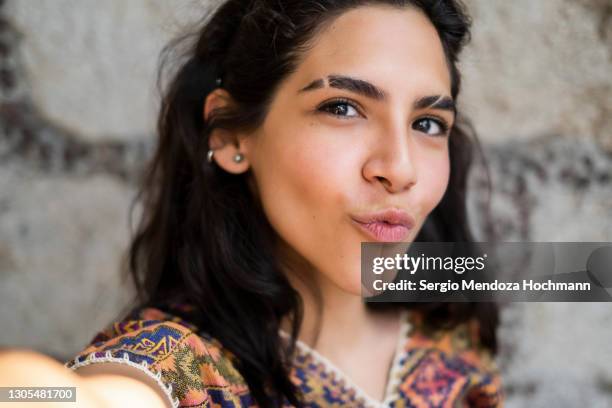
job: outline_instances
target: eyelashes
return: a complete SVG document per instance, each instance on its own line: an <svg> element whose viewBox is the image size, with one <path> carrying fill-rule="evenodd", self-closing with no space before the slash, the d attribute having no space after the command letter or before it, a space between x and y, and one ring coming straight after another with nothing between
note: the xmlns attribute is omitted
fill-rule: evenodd
<svg viewBox="0 0 612 408"><path fill-rule="evenodd" d="M360 106L349 99L343 98L336 98L336 99L324 102L316 108L317 111L328 114L343 120L364 116L361 112L362 110ZM443 118L430 115L416 119L412 124L412 129L433 136L446 136L450 128L449 124Z"/></svg>
<svg viewBox="0 0 612 408"><path fill-rule="evenodd" d="M344 98L339 98L331 101L325 102L317 108L318 111L325 112L339 117L343 119L354 117L361 116L360 109L356 104L349 100ZM348 116L340 114L340 112L346 112L352 109L357 113L352 116ZM339 109L339 107L344 107L344 109Z"/></svg>
<svg viewBox="0 0 612 408"><path fill-rule="evenodd" d="M412 129L431 135L435 135L442 136L446 135L449 129L448 124L444 121L440 119L429 117L423 117L413 122Z"/></svg>

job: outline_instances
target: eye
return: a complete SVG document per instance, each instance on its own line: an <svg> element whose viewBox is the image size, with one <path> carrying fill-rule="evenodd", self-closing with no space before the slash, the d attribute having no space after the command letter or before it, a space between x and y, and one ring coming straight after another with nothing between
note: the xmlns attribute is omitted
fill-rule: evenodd
<svg viewBox="0 0 612 408"><path fill-rule="evenodd" d="M356 117L360 116L358 109L353 103L346 99L338 99L333 101L322 104L317 110L323 112L328 113L332 115L344 118L349 118Z"/></svg>
<svg viewBox="0 0 612 408"><path fill-rule="evenodd" d="M419 119L413 123L412 128L418 131L428 134L428 135L443 136L448 132L448 126L445 121L433 118L427 117Z"/></svg>

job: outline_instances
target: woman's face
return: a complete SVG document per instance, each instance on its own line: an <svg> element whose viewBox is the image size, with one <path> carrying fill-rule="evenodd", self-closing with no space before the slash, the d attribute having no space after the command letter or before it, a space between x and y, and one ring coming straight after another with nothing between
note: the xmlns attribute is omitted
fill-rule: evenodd
<svg viewBox="0 0 612 408"><path fill-rule="evenodd" d="M441 43L435 29L424 14L416 9L366 6L346 12L319 34L313 47L305 56L298 68L278 88L264 124L246 140L242 148L253 172L254 181L266 215L281 239L284 256L296 259L319 284L333 284L350 293L359 294L361 289L360 268L360 243L379 241L412 242L428 215L440 201L447 187L449 176L448 128L452 126L454 115L450 98L450 78ZM390 215L406 215L414 221L413 228L385 225L383 220L365 227L371 213L392 209ZM388 219L393 224L401 221L401 217Z"/></svg>

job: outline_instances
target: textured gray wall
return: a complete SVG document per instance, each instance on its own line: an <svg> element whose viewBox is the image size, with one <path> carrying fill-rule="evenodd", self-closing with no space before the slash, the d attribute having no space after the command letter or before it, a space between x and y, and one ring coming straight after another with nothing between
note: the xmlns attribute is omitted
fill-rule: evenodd
<svg viewBox="0 0 612 408"><path fill-rule="evenodd" d="M0 6L0 325L0 345L24 345L64 359L77 351L92 334L120 311L131 293L116 271L128 240L128 207L135 193L135 177L151 151L156 103L154 83L157 56L165 41L180 31L182 24L198 17L207 1L111 0L102 3L91 0L9 0ZM517 0L511 1L468 0L474 19L473 41L463 56L464 92L461 102L478 129L491 168L494 190L492 201L496 233L506 241L612 241L612 2L608 0ZM504 371L510 406L612 407L612 305L593 303L518 303L503 311L499 362ZM479 237L487 236L478 222L483 203L480 171L473 174L470 207Z"/></svg>

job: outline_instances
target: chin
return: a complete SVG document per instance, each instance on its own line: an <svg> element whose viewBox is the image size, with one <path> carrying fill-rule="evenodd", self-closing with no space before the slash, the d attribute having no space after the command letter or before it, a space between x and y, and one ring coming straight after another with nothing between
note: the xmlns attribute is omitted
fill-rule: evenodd
<svg viewBox="0 0 612 408"><path fill-rule="evenodd" d="M359 298L362 294L362 285L361 278L360 274L356 276L352 273L347 274L343 274L338 277L334 280L334 284L339 288L345 292L352 295L359 296Z"/></svg>

